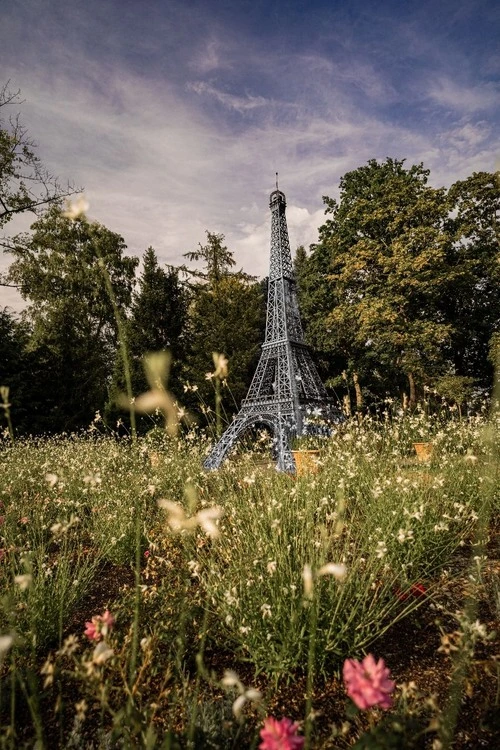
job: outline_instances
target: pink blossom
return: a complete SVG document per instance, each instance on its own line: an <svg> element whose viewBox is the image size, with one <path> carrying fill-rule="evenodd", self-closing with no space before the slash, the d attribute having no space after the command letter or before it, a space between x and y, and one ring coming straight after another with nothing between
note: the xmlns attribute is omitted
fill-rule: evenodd
<svg viewBox="0 0 500 750"><path fill-rule="evenodd" d="M374 706L378 706L384 709L390 708L392 704L391 695L395 687L395 683L389 679L389 670L385 665L382 657L377 663L370 653L360 662L353 659L347 659L344 664L343 675L347 692L358 708L364 710Z"/></svg>
<svg viewBox="0 0 500 750"><path fill-rule="evenodd" d="M273 717L269 717L265 719L263 728L260 732L260 736L263 741L259 746L260 750L302 750L306 738L296 735L299 727L298 722L293 722L288 718L284 717L279 721Z"/></svg>
<svg viewBox="0 0 500 750"><path fill-rule="evenodd" d="M112 629L115 622L115 620L111 613L110 613L108 609L98 618L106 629L106 632Z"/></svg>
<svg viewBox="0 0 500 750"><path fill-rule="evenodd" d="M102 637L107 635L112 628L115 622L114 618L110 612L107 609L103 614L92 617L92 620L85 623L86 627L84 634L89 640L100 641Z"/></svg>
<svg viewBox="0 0 500 750"><path fill-rule="evenodd" d="M98 616L93 616L92 621L88 621L85 623L86 627L84 634L90 640L98 641L102 638L99 628L99 621Z"/></svg>
<svg viewBox="0 0 500 750"><path fill-rule="evenodd" d="M150 550L146 550L144 553L144 556L146 559L150 557Z"/></svg>

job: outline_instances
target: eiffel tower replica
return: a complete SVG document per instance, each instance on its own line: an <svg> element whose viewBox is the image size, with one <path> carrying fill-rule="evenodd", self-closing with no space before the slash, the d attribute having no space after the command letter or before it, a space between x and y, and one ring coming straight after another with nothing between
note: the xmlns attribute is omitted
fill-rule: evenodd
<svg viewBox="0 0 500 750"><path fill-rule="evenodd" d="M271 243L265 339L263 344L260 358L248 392L239 412L213 448L203 464L206 469L217 469L237 441L249 428L256 426L267 426L273 434L277 457L277 470L294 473L295 467L290 444L294 437L314 433L313 426L308 425L307 415L311 413L321 413L326 422L337 422L341 420L340 413L333 405L320 378L304 340L297 299L296 283L292 263L286 218L286 201L284 193L280 191L276 179L276 189L270 194L271 224Z"/></svg>

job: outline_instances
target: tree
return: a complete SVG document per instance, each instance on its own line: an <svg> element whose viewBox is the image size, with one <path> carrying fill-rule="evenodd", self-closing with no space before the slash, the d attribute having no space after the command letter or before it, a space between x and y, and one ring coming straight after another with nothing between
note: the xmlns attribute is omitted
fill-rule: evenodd
<svg viewBox="0 0 500 750"><path fill-rule="evenodd" d="M241 401L246 394L257 360L265 323L265 303L262 284L252 282L252 278L240 271L235 273L230 270L235 264L232 252L223 245L224 236L207 232L208 244L195 253L185 254L190 260L205 260L205 269L193 273L202 280L193 286L193 296L189 312L189 380L198 387L197 395L202 402L212 405L214 400L213 385L205 376L213 370L212 352L224 354L229 361L229 372L227 380L227 388L223 389L222 406L228 416L238 410Z"/></svg>
<svg viewBox="0 0 500 750"><path fill-rule="evenodd" d="M210 283L216 283L228 274L231 267L235 266L234 254L223 245L224 235L220 234L212 233L206 230L207 244L203 246L199 242L199 250L185 253L184 256L190 261L204 261L205 265L205 270L187 271L191 274L199 278L207 280Z"/></svg>
<svg viewBox="0 0 500 750"><path fill-rule="evenodd" d="M386 373L381 382L387 387L396 372L406 377L409 387L411 404L415 404L417 384L445 370L443 344L450 335L451 326L442 320L438 305L441 294L449 282L447 256L450 240L443 226L447 215L444 189L436 190L427 185L429 172L421 164L405 169L404 162L388 158L383 164L371 159L366 165L344 175L340 183L340 202L325 197L326 213L331 216L320 229L320 242L313 248L310 262L326 278L321 286L323 294L330 283L330 309L320 326L324 326L323 339L329 338L330 350L341 349L346 367L351 369L357 391L357 402L361 403L360 384L364 373ZM324 315L325 299L320 312Z"/></svg>
<svg viewBox="0 0 500 750"><path fill-rule="evenodd" d="M447 293L442 298L442 316L454 326L447 353L456 376L475 378L477 384L489 387L492 376L491 360L487 362L492 345L492 335L500 330L500 171L495 174L480 172L452 185L448 194L450 216L448 228L453 240L449 253L449 264L454 270Z"/></svg>
<svg viewBox="0 0 500 750"><path fill-rule="evenodd" d="M127 336L131 370L132 388L134 395L140 394L148 388L143 366L143 356L148 353L164 350L170 351L172 358L169 376L168 389L179 398L182 393L182 375L186 367L186 331L189 294L187 287L180 282L178 270L171 267L163 268L159 266L156 254L153 248L149 247L143 256L143 268L138 284L138 291L134 294L130 316L127 322ZM106 412L108 419L117 414L112 404L116 401L116 394L125 390L122 364L118 359L115 373L111 396ZM151 424L143 420L146 425Z"/></svg>
<svg viewBox="0 0 500 750"><path fill-rule="evenodd" d="M28 373L26 350L28 339L28 332L27 327L17 320L7 308L2 308L0 312L0 386L6 386L10 389L9 400L11 405L10 409L14 426L16 432L23 432L26 426L28 409L28 393L30 380ZM7 424L0 422L0 430Z"/></svg>
<svg viewBox="0 0 500 750"><path fill-rule="evenodd" d="M36 152L37 146L29 136L27 130L22 123L19 114L17 113L5 118L0 117L0 227L4 226L14 215L27 211L32 211L39 214L49 205L76 191L71 185L63 187L55 176L44 167ZM0 91L0 113L7 112L10 108L20 105L19 92L11 92L6 84Z"/></svg>
<svg viewBox="0 0 500 750"><path fill-rule="evenodd" d="M47 392L43 393L44 409L51 407L46 422L49 431L71 430L88 425L95 412L104 406L112 372L117 340L117 325L114 306L105 284L105 273L108 276L117 310L123 314L130 304L137 259L124 256L125 245L122 238L96 222L91 222L82 216L73 221L64 216L59 206L54 205L31 226L32 234L15 237L12 252L14 260L9 269L8 279L19 286L21 294L29 303L24 317L33 325L29 348L48 375Z"/></svg>

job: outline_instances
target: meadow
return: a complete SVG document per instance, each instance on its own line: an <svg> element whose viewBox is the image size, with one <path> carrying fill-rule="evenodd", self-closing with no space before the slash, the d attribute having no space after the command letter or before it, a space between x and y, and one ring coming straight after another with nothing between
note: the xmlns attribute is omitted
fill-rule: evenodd
<svg viewBox="0 0 500 750"><path fill-rule="evenodd" d="M98 416L86 434L11 442L7 433L0 445L0 719L2 748L303 748L493 748L500 731L500 667L497 629L500 616L498 513L500 502L499 442L500 412L483 409L467 417L444 408L438 414L390 412L347 421L322 445L317 473L296 477L274 471L265 434L241 450L214 473L201 468L210 441L193 427L153 448L147 439L130 440L107 432ZM368 654L383 660L392 681L383 699L361 708L343 665L349 658L354 666ZM433 453L428 462L418 462L411 444L432 439Z"/></svg>

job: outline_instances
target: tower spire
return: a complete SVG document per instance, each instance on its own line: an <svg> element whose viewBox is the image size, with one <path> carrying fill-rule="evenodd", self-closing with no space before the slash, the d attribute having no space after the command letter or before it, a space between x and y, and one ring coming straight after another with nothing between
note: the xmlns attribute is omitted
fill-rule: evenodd
<svg viewBox="0 0 500 750"><path fill-rule="evenodd" d="M204 465L208 470L217 468L242 434L255 425L267 426L272 430L277 448L277 468L282 471L294 472L295 468L290 445L292 437L304 434L306 412L319 407L330 421L339 421L339 413L334 407L318 374L304 340L298 305L296 285L291 256L286 217L286 196L278 188L278 173L276 173L276 189L270 194L271 224L271 243L265 337L259 361L246 397L243 401L239 412L206 459Z"/></svg>

